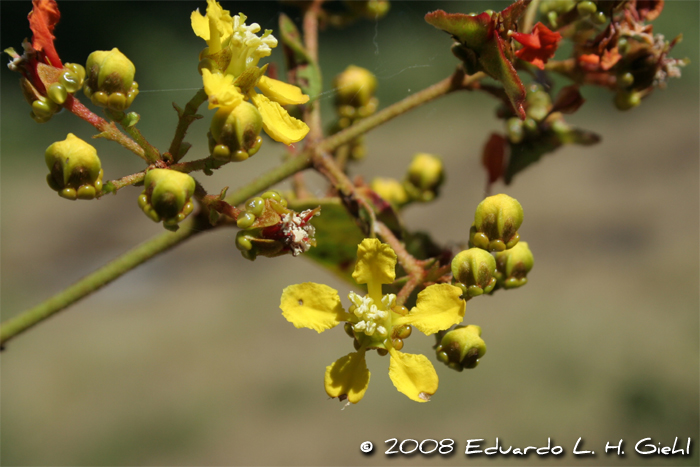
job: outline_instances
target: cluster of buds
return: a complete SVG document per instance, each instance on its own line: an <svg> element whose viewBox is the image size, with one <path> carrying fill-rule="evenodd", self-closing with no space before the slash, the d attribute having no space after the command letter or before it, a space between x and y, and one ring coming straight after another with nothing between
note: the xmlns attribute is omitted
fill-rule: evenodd
<svg viewBox="0 0 700 467"><path fill-rule="evenodd" d="M10 70L21 73L20 83L23 95L32 108L30 117L38 123L44 123L50 120L53 115L59 111L69 96L73 94L82 88L86 74L85 68L79 64L71 63L61 64L56 55L57 67L39 61L39 54L28 41L23 42L24 54L20 56L13 48L9 48L4 51L13 58L8 66Z"/></svg>
<svg viewBox="0 0 700 467"><path fill-rule="evenodd" d="M185 219L193 210L194 206L192 200L195 188L195 181L190 175L172 170L166 169L152 169L147 172L144 181L144 190L138 198L138 204L145 214L155 222L163 221L163 225L166 229L174 231L178 229L178 223Z"/></svg>
<svg viewBox="0 0 700 467"><path fill-rule="evenodd" d="M23 44L24 53L19 56L12 47L4 51L13 58L8 68L22 74L21 87L25 97L32 107L31 117L40 124L48 121L68 100L71 95L82 89L95 105L121 111L127 108L138 93L138 86L133 80L135 69L133 64L116 48L111 51L95 51L89 56L85 67L74 63L63 64L55 48L53 31L61 16L55 1L34 2L34 7L28 18L33 34L32 42L25 40Z"/></svg>
<svg viewBox="0 0 700 467"><path fill-rule="evenodd" d="M481 327L474 325L458 326L444 334L440 342L435 348L437 359L448 366L450 368L460 372L465 369L474 369L478 364L480 358L486 353L486 348L485 343L481 337Z"/></svg>
<svg viewBox="0 0 700 467"><path fill-rule="evenodd" d="M470 248L459 253L453 258L452 265L453 283L463 291L463 297L467 300L479 295L492 293L498 288L510 289L524 285L527 281L527 275L533 267L534 260L526 242L519 242L518 230L523 220L523 209L518 201L504 194L500 194L484 199L477 208L474 223L471 229Z"/></svg>
<svg viewBox="0 0 700 467"><path fill-rule="evenodd" d="M131 61L121 52L116 47L109 51L95 51L89 55L86 63L87 75L84 87L84 93L95 105L119 112L129 107L138 93L138 84L134 81L135 67Z"/></svg>
<svg viewBox="0 0 700 467"><path fill-rule="evenodd" d="M342 129L348 126L355 120L372 115L377 109L378 101L375 95L377 84L376 77L368 70L359 66L350 65L341 73L336 76L333 83L336 94L335 102L336 110L340 118L339 125Z"/></svg>
<svg viewBox="0 0 700 467"><path fill-rule="evenodd" d="M408 168L403 182L389 178L376 178L371 181L371 189L394 206L400 208L410 203L417 202L428 202L433 200L439 195L439 190L445 179L443 163L440 157L425 153L417 153Z"/></svg>
<svg viewBox="0 0 700 467"><path fill-rule="evenodd" d="M533 256L525 242L520 242L518 230L523 220L523 209L518 201L504 194L501 194L485 198L478 206L470 233L470 248L456 254L451 263L452 284L462 290L462 298L467 301L477 296L489 294L500 288L507 289L514 288L527 284L527 275L533 266ZM476 367L480 358L485 354L486 348L481 336L481 327L474 325L457 327L443 334L436 344L437 359L452 369L459 371Z"/></svg>
<svg viewBox="0 0 700 467"><path fill-rule="evenodd" d="M289 253L296 257L316 244L314 237L315 229L310 223L311 219L320 213L320 207L303 211L299 213L287 208L287 201L274 191L269 191L246 202L244 208L237 218L237 226L241 229L236 236L236 246L245 258L255 260L257 256L274 257Z"/></svg>
<svg viewBox="0 0 700 467"><path fill-rule="evenodd" d="M334 130L338 131L348 127L358 120L370 116L376 112L378 105L378 100L375 96L377 85L376 77L368 70L359 66L350 65L341 73L336 76L333 82L333 86L336 92L335 101L335 107L338 118ZM350 145L350 157L355 160L363 159L365 155L364 138L358 137Z"/></svg>
<svg viewBox="0 0 700 467"><path fill-rule="evenodd" d="M102 187L103 171L95 148L70 132L65 140L53 143L47 149L45 153L45 161L50 172L47 176L48 185L62 197L68 199L93 199L101 193Z"/></svg>

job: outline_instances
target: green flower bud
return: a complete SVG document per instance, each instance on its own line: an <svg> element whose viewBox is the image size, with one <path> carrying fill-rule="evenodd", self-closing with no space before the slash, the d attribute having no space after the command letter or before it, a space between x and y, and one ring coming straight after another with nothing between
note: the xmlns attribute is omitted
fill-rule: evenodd
<svg viewBox="0 0 700 467"><path fill-rule="evenodd" d="M528 90L526 97L527 106L526 113L528 117L533 119L537 122L542 121L548 114L552 106L551 98L548 93L543 90L540 86L532 85Z"/></svg>
<svg viewBox="0 0 700 467"><path fill-rule="evenodd" d="M496 254L496 276L499 286L507 289L519 287L527 283L527 275L534 265L534 258L526 242L521 241L511 249Z"/></svg>
<svg viewBox="0 0 700 467"><path fill-rule="evenodd" d="M65 71L59 76L59 82L66 88L69 93L75 93L83 87L84 81L86 74L85 68L81 65L73 63L66 63L64 66Z"/></svg>
<svg viewBox="0 0 700 467"><path fill-rule="evenodd" d="M433 200L438 194L440 187L444 180L444 170L442 162L440 158L430 154L420 153L415 155L408 169L404 186L410 198L416 200L425 202Z"/></svg>
<svg viewBox="0 0 700 467"><path fill-rule="evenodd" d="M54 102L60 105L64 103L68 96L68 92L64 86L58 83L52 83L47 90L47 97Z"/></svg>
<svg viewBox="0 0 700 467"><path fill-rule="evenodd" d="M629 92L621 90L615 95L614 102L616 107L620 110L628 110L635 107L639 106L641 102L641 97L639 93L634 91Z"/></svg>
<svg viewBox="0 0 700 467"><path fill-rule="evenodd" d="M509 141L514 144L517 144L523 141L524 137L523 127L523 123L521 119L517 117L509 118L506 123L507 127L507 132Z"/></svg>
<svg viewBox="0 0 700 467"><path fill-rule="evenodd" d="M481 357L485 354L486 350L485 342L481 338L481 327L474 325L458 326L444 335L440 343L436 348L437 358L451 368L461 372L464 368L471 369L477 366Z"/></svg>
<svg viewBox="0 0 700 467"><path fill-rule="evenodd" d="M86 96L92 100L93 104L103 107L107 107L116 111L122 111L129 107L138 93L138 84L134 81L135 68L132 62L116 48L109 51L95 51L89 55L86 65L86 78L84 89Z"/></svg>
<svg viewBox="0 0 700 467"><path fill-rule="evenodd" d="M245 160L256 153L262 145L262 139L259 135L262 129L263 121L261 114L255 106L248 102L242 102L234 107L222 107L218 109L212 120L210 127L210 150L213 157L220 160L231 161L240 161Z"/></svg>
<svg viewBox="0 0 700 467"><path fill-rule="evenodd" d="M488 252L479 248L471 248L461 252L455 256L451 264L451 268L455 284L463 290L465 298L469 299L476 296L491 292L496 284L496 262L493 256Z"/></svg>
<svg viewBox="0 0 700 467"><path fill-rule="evenodd" d="M195 180L187 174L167 169L152 169L146 173L144 181L144 189L139 198L139 205L146 215L156 222L163 220L164 227L170 230L177 230L177 224L186 218L193 210L194 206L191 200L195 189Z"/></svg>
<svg viewBox="0 0 700 467"><path fill-rule="evenodd" d="M577 4L577 9L580 16L585 18L591 15L597 11L597 7L595 3L591 1L585 0L587 1L582 1Z"/></svg>
<svg viewBox="0 0 700 467"><path fill-rule="evenodd" d="M617 83L618 88L623 89L630 88L634 83L634 77L631 72L627 72L623 73L617 77Z"/></svg>
<svg viewBox="0 0 700 467"><path fill-rule="evenodd" d="M350 65L341 73L336 76L332 86L337 89L336 100L336 106L341 115L352 119L365 117L374 113L376 110L378 102L374 95L377 85L377 81L374 75L366 69L352 65ZM350 109L343 109L346 105ZM348 113L352 115L344 115Z"/></svg>
<svg viewBox="0 0 700 467"><path fill-rule="evenodd" d="M567 12L573 8L577 3L573 0L549 0L540 4L540 12L544 14L551 12L558 14L562 14Z"/></svg>
<svg viewBox="0 0 700 467"><path fill-rule="evenodd" d="M386 15L390 8L390 2L386 0L368 0L363 1L353 0L347 0L342 2L352 11L356 14L365 18L376 21Z"/></svg>
<svg viewBox="0 0 700 467"><path fill-rule="evenodd" d="M70 132L64 141L55 142L46 149L45 160L50 172L47 178L48 185L61 196L68 199L93 199L101 192L102 186L103 171L98 157L95 148Z"/></svg>
<svg viewBox="0 0 700 467"><path fill-rule="evenodd" d="M397 180L389 178L374 178L371 183L371 189L374 191L385 200L398 207L402 206L408 203L409 201L408 195L403 185Z"/></svg>
<svg viewBox="0 0 700 467"><path fill-rule="evenodd" d="M601 25L606 23L607 22L607 18L605 14L603 12L599 11L594 14L593 13L592 19L595 23Z"/></svg>
<svg viewBox="0 0 700 467"><path fill-rule="evenodd" d="M519 239L518 229L523 221L523 208L517 200L504 194L499 194L485 199L478 205L475 216L475 220L470 232L470 245L490 251L501 251L511 248L517 244Z"/></svg>

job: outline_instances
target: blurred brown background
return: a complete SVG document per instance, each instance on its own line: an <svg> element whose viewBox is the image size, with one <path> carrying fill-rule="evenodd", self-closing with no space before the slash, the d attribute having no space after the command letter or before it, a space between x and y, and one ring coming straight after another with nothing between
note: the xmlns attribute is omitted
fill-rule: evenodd
<svg viewBox="0 0 700 467"><path fill-rule="evenodd" d="M565 147L517 177L512 187L494 187L519 199L526 212L521 234L534 252L536 264L526 288L469 301L465 322L480 325L489 350L477 369L457 374L436 363L441 387L429 404L417 404L396 392L387 375L388 359L370 355L371 384L364 401L341 412L342 404L327 399L322 385L324 367L353 349L341 328L322 333L296 329L280 315L279 296L286 285L306 281L327 283L346 295L349 287L304 258L244 260L234 246L235 229L207 233L146 264L68 310L14 340L1 355L1 465L463 465L591 465L698 465L699 325L699 187L698 2L670 1L653 27L670 38L683 31L685 38L672 55L692 59L682 76L629 112L616 111L609 92L584 88L587 104L567 121L601 134L603 141L594 148ZM72 132L88 140L93 129L64 112L42 126L32 121L13 74L3 67L1 103L2 320L42 301L142 241L163 231L137 208L138 187L91 202L62 200L45 185L44 148ZM56 45L64 61L84 62L90 51L118 47L136 64L141 93L131 108L142 115L141 130L158 148L168 147L176 120L171 101L183 105L201 84L195 63L204 43L190 31L189 13L206 2L65 2ZM438 202L408 209L405 220L410 229L429 230L440 242L466 242L475 206L483 196L484 174L478 161L489 132L502 130L492 98L465 92L431 103L368 134L368 159L353 170L366 176L401 176L415 151L433 152L444 157L449 179ZM500 3L394 2L387 18L321 33L321 59L327 91L322 98L326 120L332 116L332 77L350 63L366 67L377 74L382 107L447 76L455 65L448 37L422 21L423 14L438 7L454 13L503 8ZM211 177L197 176L210 191L239 186L278 163L284 148L267 139L260 153L246 163L228 165ZM559 457L463 457L465 440L482 437L490 447L498 436L504 446L544 446L549 436L568 453ZM449 457L385 457L385 439L456 439L459 452ZM30 34L25 18L32 6L27 2L1 2L2 48L16 47ZM108 180L142 169L141 161L115 144L94 140ZM637 456L632 450L637 440L648 437L667 445L677 437L693 439L692 457ZM275 31L278 3L227 3L223 6ZM202 108L206 118L192 125L190 160L206 154L206 129L212 112ZM407 341L406 352L431 354L432 339L418 334ZM606 441L615 444L624 438L626 457L602 454ZM580 436L596 457L572 457L571 450ZM376 445L372 457L361 454L358 445L367 439ZM280 49L271 58L281 64Z"/></svg>

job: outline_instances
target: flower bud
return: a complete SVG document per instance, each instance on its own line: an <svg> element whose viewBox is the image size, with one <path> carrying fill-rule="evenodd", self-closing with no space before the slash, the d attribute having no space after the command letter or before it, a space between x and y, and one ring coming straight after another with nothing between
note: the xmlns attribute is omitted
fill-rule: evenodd
<svg viewBox="0 0 700 467"><path fill-rule="evenodd" d="M481 327L474 325L458 326L444 335L439 345L436 347L437 359L456 371L461 371L466 368L471 369L477 366L481 357L485 354L486 350L485 342L481 338Z"/></svg>
<svg viewBox="0 0 700 467"><path fill-rule="evenodd" d="M177 230L177 224L186 218L193 210L194 206L191 200L195 189L195 181L190 175L172 170L166 169L152 169L146 173L144 181L144 190L139 197L139 205L146 215L156 222L163 220L164 227L169 230Z"/></svg>
<svg viewBox="0 0 700 467"><path fill-rule="evenodd" d="M518 229L521 225L523 220L523 209L517 200L504 194L497 195L488 197L481 202L476 209L475 220L470 232L470 245L490 251L501 251L511 248L516 245L519 239Z"/></svg>
<svg viewBox="0 0 700 467"><path fill-rule="evenodd" d="M463 290L465 298L469 299L476 296L491 292L496 284L496 261L490 253L480 248L471 248L461 252L455 256L451 264L451 268L455 284Z"/></svg>
<svg viewBox="0 0 700 467"><path fill-rule="evenodd" d="M262 145L262 139L259 135L263 126L263 120L261 114L253 104L244 101L235 106L222 107L218 109L212 120L210 127L210 138L209 142L211 155L216 159L227 161L243 161L256 153Z"/></svg>
<svg viewBox="0 0 700 467"><path fill-rule="evenodd" d="M349 65L345 71L337 75L332 85L337 89L336 99L335 103L339 114L343 117L353 119L362 118L373 114L376 110L378 102L374 95L377 85L377 81L374 75L366 69L352 65Z"/></svg>
<svg viewBox="0 0 700 467"><path fill-rule="evenodd" d="M444 174L442 160L438 157L433 155L422 153L415 155L408 169L405 182L405 187L408 194L412 199L425 202L433 200L438 194L439 189L444 180Z"/></svg>
<svg viewBox="0 0 700 467"><path fill-rule="evenodd" d="M135 68L132 62L116 48L109 51L95 51L89 55L86 65L86 79L84 87L85 94L96 105L109 108L116 111L122 111L129 107L138 93L138 85L134 80Z"/></svg>
<svg viewBox="0 0 700 467"><path fill-rule="evenodd" d="M582 1L577 4L577 10L581 17L586 18L588 17L597 11L597 6L594 2L586 0L587 1Z"/></svg>
<svg viewBox="0 0 700 467"><path fill-rule="evenodd" d="M374 191L385 200L397 207L403 206L409 202L408 195L403 185L397 180L389 178L374 178L371 183L371 189Z"/></svg>
<svg viewBox="0 0 700 467"><path fill-rule="evenodd" d="M620 110L627 110L631 109L640 105L641 101L641 96L639 92L633 91L618 90L615 96L614 101L615 106Z"/></svg>
<svg viewBox="0 0 700 467"><path fill-rule="evenodd" d="M534 258L526 242L521 241L511 249L500 252L496 254L496 276L499 286L507 289L519 287L527 283L527 274L532 269L534 262Z"/></svg>
<svg viewBox="0 0 700 467"><path fill-rule="evenodd" d="M45 160L50 172L47 178L48 185L62 197L73 200L78 199L92 199L101 193L102 185L103 171L95 148L70 132L64 141L55 142L46 149Z"/></svg>
<svg viewBox="0 0 700 467"><path fill-rule="evenodd" d="M526 111L527 117L531 118L538 122L542 121L548 115L552 105L551 98L548 93L543 90L541 86L536 85L532 85L528 90L526 97L527 106Z"/></svg>
<svg viewBox="0 0 700 467"><path fill-rule="evenodd" d="M388 12L390 8L390 2L386 0L366 0L362 1L354 0L347 0L342 2L352 11L359 16L375 21L385 16Z"/></svg>

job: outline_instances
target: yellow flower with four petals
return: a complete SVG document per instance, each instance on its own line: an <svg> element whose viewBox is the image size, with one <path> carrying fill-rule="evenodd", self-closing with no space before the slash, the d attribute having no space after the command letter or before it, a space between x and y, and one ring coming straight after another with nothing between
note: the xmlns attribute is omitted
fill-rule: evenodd
<svg viewBox="0 0 700 467"><path fill-rule="evenodd" d="M309 96L303 94L298 87L265 76L266 67L258 68L259 59L271 55L271 49L277 46L277 39L267 29L261 37L257 35L261 28L257 23L246 25L246 16L241 13L232 17L229 11L225 10L214 0L208 0L206 16L201 15L198 10L191 14L191 24L195 34L205 40L208 46L200 55L200 67L203 77L204 87L209 99L209 109L220 107L219 112L230 111L243 102L249 99L261 114L265 132L273 139L288 145L302 140L309 131L308 126L302 121L290 116L282 106L303 104L309 101ZM262 94L255 91L256 86Z"/></svg>
<svg viewBox="0 0 700 467"><path fill-rule="evenodd" d="M466 304L460 297L463 293L459 288L448 284L431 285L418 294L416 306L409 312L403 306L396 306L396 296L392 294L382 294L382 285L392 283L395 279L396 254L390 247L376 239L365 239L358 247L358 260L353 273L354 280L359 284L367 284L368 292L364 297L352 292L348 296L352 304L347 312L343 309L337 290L322 284L306 283L289 286L283 292L280 305L284 317L298 328L306 327L321 332L334 327L342 322L346 322L345 329L354 339L356 351L342 357L326 368L325 379L325 389L329 396L356 403L362 399L369 384L370 374L365 361L366 350L376 349L380 355L390 354L389 375L396 389L415 401L425 402L437 391L438 377L433 366L426 356L402 353L403 340L409 336L412 326L429 335L463 321Z"/></svg>

